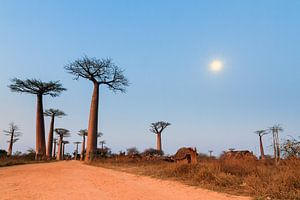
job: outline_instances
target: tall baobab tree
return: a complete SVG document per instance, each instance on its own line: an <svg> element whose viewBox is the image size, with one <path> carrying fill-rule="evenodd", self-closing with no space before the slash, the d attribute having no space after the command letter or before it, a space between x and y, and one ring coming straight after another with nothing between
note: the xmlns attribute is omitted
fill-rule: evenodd
<svg viewBox="0 0 300 200"><path fill-rule="evenodd" d="M264 160L265 159L264 150L262 137L267 134L269 133L265 130L257 130L256 132L255 130L255 135L256 133L259 137L260 147L261 160Z"/></svg>
<svg viewBox="0 0 300 200"><path fill-rule="evenodd" d="M157 149L158 151L162 151L162 148L161 135L163 131L167 126L171 125L170 123L162 121L157 122L153 123L152 122L151 126L150 131L156 134L157 136Z"/></svg>
<svg viewBox="0 0 300 200"><path fill-rule="evenodd" d="M85 143L86 137L88 134L87 129L83 129L79 131L78 135L81 136L82 136L82 145L80 159L82 161L84 160L85 148Z"/></svg>
<svg viewBox="0 0 300 200"><path fill-rule="evenodd" d="M62 143L62 160L64 160L65 156L65 145L71 143L69 141L63 140Z"/></svg>
<svg viewBox="0 0 300 200"><path fill-rule="evenodd" d="M7 155L10 156L12 155L13 144L17 141L19 140L19 138L22 134L23 133L19 132L19 127L12 122L9 125L9 130L4 130L2 131L6 134L5 135L9 136L9 140L7 141L9 144L8 151Z"/></svg>
<svg viewBox="0 0 300 200"><path fill-rule="evenodd" d="M55 137L53 140L53 148L54 146L53 152L53 156L51 157L55 158L56 156L56 150L57 140Z"/></svg>
<svg viewBox="0 0 300 200"><path fill-rule="evenodd" d="M77 160L78 152L78 146L81 142L78 141L73 143L76 145L75 150L75 156L74 154L75 160Z"/></svg>
<svg viewBox="0 0 300 200"><path fill-rule="evenodd" d="M51 117L50 127L48 136L47 149L46 153L46 157L51 159L52 155L53 140L54 124L55 117L59 118L66 115L64 112L58 109L51 109L53 108L45 110L44 115L50 117Z"/></svg>
<svg viewBox="0 0 300 200"><path fill-rule="evenodd" d="M99 86L104 85L114 92L120 91L125 93L125 89L129 84L127 78L123 74L123 70L113 63L111 59L102 59L90 58L86 56L82 58L74 61L65 66L66 71L75 76L75 79L79 79L79 77L90 80L94 86L92 98L91 102L89 119L88 128L88 133L86 155L85 160L88 161L92 160L97 148L98 119L99 93Z"/></svg>
<svg viewBox="0 0 300 200"><path fill-rule="evenodd" d="M45 95L49 95L53 97L59 96L60 93L66 90L58 81L42 82L41 80L33 79L20 80L20 79L15 78L10 81L12 82L9 86L12 92L26 93L33 94L37 96L37 100L36 123L36 154L35 159L37 160L44 159L45 157L46 152L45 135L44 118L43 111L43 96Z"/></svg>
<svg viewBox="0 0 300 200"><path fill-rule="evenodd" d="M280 160L280 146L279 137L279 133L283 131L283 128L279 125L274 125L274 126L269 128L272 133L273 139L274 156L275 163L278 163Z"/></svg>
<svg viewBox="0 0 300 200"><path fill-rule="evenodd" d="M62 146L63 148L63 140L65 137L69 137L70 135L70 134L69 130L62 128L56 128L55 131L59 137L58 146L57 160L62 160L63 151Z"/></svg>

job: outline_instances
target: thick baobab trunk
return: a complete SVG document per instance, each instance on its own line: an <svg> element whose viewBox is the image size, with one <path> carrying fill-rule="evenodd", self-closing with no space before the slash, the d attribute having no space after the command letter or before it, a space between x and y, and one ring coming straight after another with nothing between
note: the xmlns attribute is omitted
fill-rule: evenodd
<svg viewBox="0 0 300 200"><path fill-rule="evenodd" d="M85 146L85 135L83 135L82 147L81 151L80 160L83 161L84 160Z"/></svg>
<svg viewBox="0 0 300 200"><path fill-rule="evenodd" d="M48 138L47 148L46 157L51 159L52 155L53 138L54 124L54 122L55 116L56 115L52 114L51 119L50 128Z"/></svg>
<svg viewBox="0 0 300 200"><path fill-rule="evenodd" d="M53 152L53 156L51 157L55 158L56 152L56 144L57 144L55 140L54 145Z"/></svg>
<svg viewBox="0 0 300 200"><path fill-rule="evenodd" d="M11 156L12 154L13 140L14 135L14 131L12 131L9 144L7 156Z"/></svg>
<svg viewBox="0 0 300 200"><path fill-rule="evenodd" d="M262 137L261 135L259 136L260 142L260 148L261 156L261 160L264 160L265 158L263 146Z"/></svg>
<svg viewBox="0 0 300 200"><path fill-rule="evenodd" d="M46 153L45 142L45 136L44 121L43 108L42 95L37 95L37 104L36 123L36 160L39 160L44 159Z"/></svg>
<svg viewBox="0 0 300 200"><path fill-rule="evenodd" d="M157 149L158 151L162 151L162 147L161 138L161 133L157 133L156 136L157 134Z"/></svg>
<svg viewBox="0 0 300 200"><path fill-rule="evenodd" d="M97 142L98 122L98 114L99 94L99 84L95 82L94 84L94 88L92 98L90 110L89 122L88 131L87 146L85 160L87 161L91 161L93 158L97 148Z"/></svg>
<svg viewBox="0 0 300 200"><path fill-rule="evenodd" d="M58 149L57 156L57 160L61 160L62 156L62 139L61 137L58 143Z"/></svg>

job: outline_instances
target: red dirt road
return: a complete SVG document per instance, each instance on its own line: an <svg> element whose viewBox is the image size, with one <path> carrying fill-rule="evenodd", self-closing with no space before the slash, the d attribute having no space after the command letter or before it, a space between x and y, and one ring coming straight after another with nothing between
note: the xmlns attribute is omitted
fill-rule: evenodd
<svg viewBox="0 0 300 200"><path fill-rule="evenodd" d="M75 200L79 199L90 200L171 200L248 200L251 198L245 197L239 197L215 192L203 189L187 186L180 183L171 181L154 179L149 177L134 175L123 172L97 167L89 166L77 161L64 161L60 162L22 165L0 168L0 200L21 200L26 199L35 200L48 200L52 199L65 200Z"/></svg>

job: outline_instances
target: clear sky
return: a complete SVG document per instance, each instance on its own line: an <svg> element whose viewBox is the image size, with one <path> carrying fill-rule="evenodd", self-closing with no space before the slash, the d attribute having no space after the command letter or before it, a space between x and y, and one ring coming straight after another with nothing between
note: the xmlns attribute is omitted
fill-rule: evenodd
<svg viewBox="0 0 300 200"><path fill-rule="evenodd" d="M101 88L100 111L100 129L104 134L103 138L115 152L134 146L141 150L156 146L155 135L148 130L151 122L162 120L172 123L162 135L163 149L168 153L174 153L181 146L196 146L200 152L206 153L210 150L214 150L215 154L232 147L238 149L248 149L258 153L258 137L252 132L280 123L285 130L281 135L282 140L290 135L295 137L300 135L300 1L251 0L247 1L220 1L209 0L203 1L147 0L67 1L32 1L0 0L0 130L7 129L9 122L13 121L20 126L23 136L15 145L14 151L24 151L31 147L35 147L35 123L36 97L32 95L12 93L8 88L11 78L36 78L46 81L59 79L68 90L56 98L44 97L44 108L58 108L65 111L69 116L57 120L56 127L63 127L71 130L72 136L69 140L73 142L82 140L76 133L80 129L86 128L93 84L86 80L75 81L71 75L65 72L64 65L84 55L100 58L110 58L123 69L131 84L126 94L115 94L104 87ZM215 58L223 62L223 69L217 73L209 71L209 65ZM0 133L0 149L7 149L6 136ZM266 151L271 152L271 136L265 136ZM49 118L46 118L46 133L48 133ZM75 148L73 144L68 147L69 152Z"/></svg>

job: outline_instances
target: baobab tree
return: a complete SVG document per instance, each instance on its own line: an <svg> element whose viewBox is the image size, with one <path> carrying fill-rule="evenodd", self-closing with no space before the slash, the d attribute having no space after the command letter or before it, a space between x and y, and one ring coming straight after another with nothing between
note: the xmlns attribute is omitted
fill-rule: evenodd
<svg viewBox="0 0 300 200"><path fill-rule="evenodd" d="M272 133L273 139L274 157L275 163L278 163L280 160L280 146L279 137L279 133L283 131L283 128L279 125L274 125L274 126L269 128L269 129Z"/></svg>
<svg viewBox="0 0 300 200"><path fill-rule="evenodd" d="M62 160L63 151L62 146L63 148L63 140L65 137L69 137L70 135L70 134L69 130L62 128L56 128L55 131L59 137L58 147L57 160Z"/></svg>
<svg viewBox="0 0 300 200"><path fill-rule="evenodd" d="M19 138L22 134L23 133L19 132L19 127L12 122L9 125L9 130L4 130L2 131L6 134L5 135L9 136L9 140L7 141L9 144L7 156L11 156L12 154L13 144L19 140Z"/></svg>
<svg viewBox="0 0 300 200"><path fill-rule="evenodd" d="M162 151L162 148L161 135L163 131L167 126L171 125L170 123L162 121L158 121L160 122L151 123L150 130L150 131L156 134L157 136L157 149L158 151Z"/></svg>
<svg viewBox="0 0 300 200"><path fill-rule="evenodd" d="M49 130L47 146L46 157L50 159L51 159L52 155L53 140L54 124L55 117L59 118L66 115L64 112L58 109L51 109L53 108L45 110L44 115L50 117L51 117L50 127Z"/></svg>
<svg viewBox="0 0 300 200"><path fill-rule="evenodd" d="M65 156L64 157L65 153L65 145L71 143L68 141L63 140L62 143L62 160L64 160Z"/></svg>
<svg viewBox="0 0 300 200"><path fill-rule="evenodd" d="M85 148L85 140L87 139L85 139L87 135L88 134L87 129L83 129L79 131L78 135L81 136L82 136L82 145L80 159L82 161L84 160Z"/></svg>
<svg viewBox="0 0 300 200"><path fill-rule="evenodd" d="M209 151L209 156L211 159L213 151L213 150L209 150L208 153Z"/></svg>
<svg viewBox="0 0 300 200"><path fill-rule="evenodd" d="M37 160L44 159L45 157L46 152L45 135L44 118L43 111L43 96L46 95L50 95L51 97L55 97L59 96L61 92L65 91L66 89L62 87L61 83L58 82L60 81L54 81L44 82L40 80L34 79L30 79L22 80L15 78L11 80L12 84L9 85L9 89L10 88L12 92L25 93L33 94L37 96L37 100L36 123L36 155L35 159Z"/></svg>
<svg viewBox="0 0 300 200"><path fill-rule="evenodd" d="M104 144L106 144L105 140L100 140L102 141L99 141L100 146L101 144L101 148L103 151L104 147Z"/></svg>
<svg viewBox="0 0 300 200"><path fill-rule="evenodd" d="M265 130L257 130L256 132L255 130L255 135L256 133L259 137L260 147L261 160L264 160L265 159L264 150L262 138L262 137L267 134L269 133Z"/></svg>
<svg viewBox="0 0 300 200"><path fill-rule="evenodd" d="M54 146L53 152L53 156L51 157L55 158L56 156L56 150L57 140L55 137L53 140L53 148Z"/></svg>
<svg viewBox="0 0 300 200"><path fill-rule="evenodd" d="M74 154L75 160L77 160L78 152L78 145L82 142L76 141L78 142L74 142L75 146L76 146L75 149L75 156Z"/></svg>
<svg viewBox="0 0 300 200"><path fill-rule="evenodd" d="M74 61L65 66L66 71L75 76L75 79L79 79L79 77L90 80L94 86L92 98L91 102L89 119L88 128L88 134L87 143L86 156L85 160L88 161L92 160L97 148L98 119L99 93L99 86L104 85L114 92L120 91L121 92L125 92L125 88L129 85L127 78L123 74L123 70L113 63L111 59L102 59L90 58L85 56L82 58Z"/></svg>

